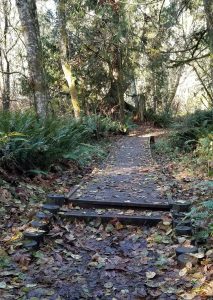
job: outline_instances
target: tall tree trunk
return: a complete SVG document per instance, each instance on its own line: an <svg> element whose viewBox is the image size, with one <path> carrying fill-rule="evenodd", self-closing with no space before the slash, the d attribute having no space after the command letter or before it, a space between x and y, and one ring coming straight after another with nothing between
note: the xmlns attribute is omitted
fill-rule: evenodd
<svg viewBox="0 0 213 300"><path fill-rule="evenodd" d="M172 75L172 77L173 81L170 84L170 90L168 91L168 95L169 96L165 97L164 106L164 112L170 112L171 110L172 105L174 101L180 81L183 70L183 66L181 66L177 71L176 75Z"/></svg>
<svg viewBox="0 0 213 300"><path fill-rule="evenodd" d="M45 75L43 59L42 54L42 47L40 37L39 25L38 20L37 13L37 9L35 0L16 0L16 3L18 10L21 23L25 40L27 55L28 64L30 79L30 85L32 89L34 97L34 102L37 114L40 118L44 119L47 114L47 105L49 97L48 92Z"/></svg>
<svg viewBox="0 0 213 300"><path fill-rule="evenodd" d="M158 98L155 94L153 97L153 111L156 115L157 112L158 102Z"/></svg>
<svg viewBox="0 0 213 300"><path fill-rule="evenodd" d="M209 39L210 58L210 62L211 76L212 86L213 84L213 1L211 0L203 0L207 23L207 27Z"/></svg>
<svg viewBox="0 0 213 300"><path fill-rule="evenodd" d="M136 84L136 82L135 78L133 82L134 86L135 103L136 105L136 116L135 116L137 121L142 122L144 121L145 107L146 103L145 102L145 96L142 92L141 90L140 93Z"/></svg>
<svg viewBox="0 0 213 300"><path fill-rule="evenodd" d="M145 107L146 103L145 100L146 102L145 96L142 92L139 96L139 119L142 123L144 121Z"/></svg>
<svg viewBox="0 0 213 300"><path fill-rule="evenodd" d="M122 65L122 58L121 47L120 49L118 45L118 47L116 50L116 56L117 63L116 61L117 69L117 76L118 74L117 83L117 93L119 104L119 118L121 123L123 124L124 122L124 93L123 82Z"/></svg>
<svg viewBox="0 0 213 300"><path fill-rule="evenodd" d="M9 111L10 107L10 75L10 64L8 60L6 62L6 71L3 75L4 79L3 80L3 87L2 98L2 102L3 110L5 111Z"/></svg>
<svg viewBox="0 0 213 300"><path fill-rule="evenodd" d="M4 111L8 111L10 108L10 62L8 59L7 51L8 37L9 19L8 21L9 9L9 4L7 0L3 0L2 4L3 8L4 20L4 28L3 45L4 49L0 49L0 59L1 71L3 79L2 81L3 85L2 90L2 106Z"/></svg>
<svg viewBox="0 0 213 300"><path fill-rule="evenodd" d="M70 96L75 117L77 120L80 116L81 111L78 96L78 94L75 82L76 78L73 74L71 64L69 60L70 55L69 51L68 38L66 27L66 10L65 3L66 5L66 0L58 0L58 7L57 5L58 16L60 35L60 52L62 69L69 88Z"/></svg>
<svg viewBox="0 0 213 300"><path fill-rule="evenodd" d="M110 86L109 90L105 96L104 99L105 102L111 106L114 106L118 104L117 93L117 81L112 75L110 81Z"/></svg>
<svg viewBox="0 0 213 300"><path fill-rule="evenodd" d="M121 123L123 124L125 115L124 114L124 97L123 78L123 63L122 50L121 43L118 41L116 46L115 47L114 56L115 54L114 60L114 64L115 72L117 76L117 95L119 106L119 118ZM116 25L118 29L120 25L120 13L119 6L115 5L114 7L113 5L114 14L113 14L115 25Z"/></svg>

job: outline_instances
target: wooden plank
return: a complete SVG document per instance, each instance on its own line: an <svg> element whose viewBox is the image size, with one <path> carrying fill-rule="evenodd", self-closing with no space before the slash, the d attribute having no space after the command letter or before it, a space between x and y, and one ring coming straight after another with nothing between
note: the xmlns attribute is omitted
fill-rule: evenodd
<svg viewBox="0 0 213 300"><path fill-rule="evenodd" d="M168 203L159 203L161 202L155 203L151 202L147 203L136 201L129 201L131 202L123 201L119 201L111 200L113 201L105 200L100 200L80 199L74 199L70 198L72 199L68 199L69 202L77 206L84 207L100 207L105 208L109 207L132 208L146 209L155 210L159 210L168 211L171 209L172 205Z"/></svg>
<svg viewBox="0 0 213 300"><path fill-rule="evenodd" d="M108 222L115 219L122 223L122 224L131 225L155 225L161 221L163 219L159 216L139 216L131 215L133 216L127 215L121 215L114 213L107 213L99 214L94 211L84 210L71 210L66 212L62 211L58 213L60 217L67 219L73 220L77 219L89 221L95 219L101 219L102 222Z"/></svg>

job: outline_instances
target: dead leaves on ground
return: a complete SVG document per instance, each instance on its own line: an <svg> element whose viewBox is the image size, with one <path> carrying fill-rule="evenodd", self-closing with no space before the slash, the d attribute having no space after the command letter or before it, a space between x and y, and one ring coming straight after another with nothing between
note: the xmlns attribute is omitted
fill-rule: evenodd
<svg viewBox="0 0 213 300"><path fill-rule="evenodd" d="M152 228L125 226L116 221L105 225L93 222L87 225L82 222L72 224L56 222L40 250L32 254L19 252L18 243L20 239L20 235L30 218L32 218L39 202L46 195L43 187L46 183L40 179L40 187L31 182L20 184L16 189L5 183L1 189L1 202L0 215L6 217L0 226L3 233L0 251L0 296L1 300L28 299L55 299L59 300L68 299L101 299L108 300L151 299L198 300L209 299L213 296L212 269L212 250L208 250L204 257L200 258L199 264L195 266L188 264L183 270L177 267L175 255L175 249L177 245L174 241L170 218L167 214L160 225ZM189 198L195 201L201 196L206 197L208 192L200 183L199 177L192 179L186 171L181 178L177 176L178 166L174 163L170 163L164 171L164 175L160 174L159 170L154 178L159 186L163 187L163 191L167 196L171 195L185 199ZM63 178L56 181L60 192L65 190L70 179L66 173ZM183 245L187 245L188 241L184 238L178 241ZM142 172L147 173L148 169L144 168Z"/></svg>
<svg viewBox="0 0 213 300"><path fill-rule="evenodd" d="M70 295L68 299L97 299L184 299L208 299L212 292L212 284L210 280L211 265L210 258L213 253L209 250L198 266L194 267L190 265L182 269L177 268L175 256L176 245L172 239L172 233L166 234L170 229L171 225L162 223L157 227L150 228L129 226L124 226L118 231L115 226L108 228L111 224L95 226L94 221L87 225L81 222L65 225L60 222L53 227L46 242L40 250L29 256L17 253L13 257L13 263L9 262L9 269L15 261L16 265L11 273L5 266L0 279L0 290L6 291L7 298L10 290L15 295L24 299L50 299L53 295L59 299L63 300L65 291ZM6 252L2 252L2 256L10 257ZM21 272L17 280L13 279ZM163 242L165 237L170 239ZM9 299L2 296L2 299Z"/></svg>

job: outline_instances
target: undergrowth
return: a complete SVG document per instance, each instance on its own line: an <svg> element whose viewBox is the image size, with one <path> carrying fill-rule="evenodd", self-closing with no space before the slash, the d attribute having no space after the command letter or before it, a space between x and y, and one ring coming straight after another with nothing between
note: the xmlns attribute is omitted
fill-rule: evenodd
<svg viewBox="0 0 213 300"><path fill-rule="evenodd" d="M154 146L154 150L157 155L162 155L166 156L173 161L176 161L178 165L182 164L193 174L205 175L212 176L212 171L208 165L212 165L213 159L213 110L207 110L205 111L199 111L187 116L174 126L173 132L168 135L168 137L159 139ZM201 240L213 236L213 225L212 221L213 215L213 199L202 200L202 196L193 207L191 215L196 228L196 238ZM212 181L205 181L206 186L201 187L203 192L213 189Z"/></svg>
<svg viewBox="0 0 213 300"><path fill-rule="evenodd" d="M152 122L154 126L162 128L166 128L170 126L172 126L171 125L173 121L172 113L169 111L159 113L155 113L152 109L148 109L145 113L145 120L149 122Z"/></svg>
<svg viewBox="0 0 213 300"><path fill-rule="evenodd" d="M204 240L210 237L213 237L213 199L209 199L209 200L202 202L198 206L193 208L191 214L192 220L193 220L196 227L195 235L198 240Z"/></svg>
<svg viewBox="0 0 213 300"><path fill-rule="evenodd" d="M95 141L101 137L105 137L111 134L125 133L128 129L126 125L121 125L118 121L114 121L107 117L97 116L84 117L81 121L75 121L68 116L63 118L57 117L50 117L44 121L40 121L36 118L35 113L30 112L12 112L8 113L0 112L0 167L11 170L31 171L40 170L48 170L52 164L63 159L71 159L76 161L81 164L87 163L93 156L101 157L105 154L100 144Z"/></svg>
<svg viewBox="0 0 213 300"><path fill-rule="evenodd" d="M173 157L182 156L183 158L183 154L190 153L190 159L195 158L197 164L201 164L205 163L207 169L208 161L213 161L213 110L199 111L187 116L173 126L173 130L166 139L161 139L156 143L155 148L156 153L162 153L167 154Z"/></svg>
<svg viewBox="0 0 213 300"><path fill-rule="evenodd" d="M209 157L209 156L213 155L212 149L213 137L213 110L198 110L194 113L187 116L178 123L175 124L174 129L174 133L170 137L170 143L172 147L177 147L181 150L189 152L199 148L199 153Z"/></svg>

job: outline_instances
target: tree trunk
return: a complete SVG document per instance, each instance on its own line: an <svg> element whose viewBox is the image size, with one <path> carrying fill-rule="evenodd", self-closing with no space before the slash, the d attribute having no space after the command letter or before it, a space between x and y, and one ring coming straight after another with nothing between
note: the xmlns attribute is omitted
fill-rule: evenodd
<svg viewBox="0 0 213 300"><path fill-rule="evenodd" d="M65 6L66 2L65 0L58 0L58 4L57 8L58 14L59 27L60 35L60 52L62 69L69 88L69 89L71 100L72 105L74 113L76 119L79 119L81 111L78 96L78 94L75 82L76 78L73 74L71 65L69 59L70 56L69 49L68 37L66 29L66 10Z"/></svg>
<svg viewBox="0 0 213 300"><path fill-rule="evenodd" d="M117 68L118 77L117 84L117 92L119 104L119 118L121 123L123 124L124 122L124 93L123 82L122 65L122 60L121 47L120 49L118 48L116 52L117 58L117 64L116 62Z"/></svg>
<svg viewBox="0 0 213 300"><path fill-rule="evenodd" d="M117 93L117 80L112 76L110 80L110 86L109 90L105 96L104 99L105 102L111 106L114 106L118 104Z"/></svg>
<svg viewBox="0 0 213 300"><path fill-rule="evenodd" d="M2 106L4 111L8 111L10 108L10 62L8 59L7 51L8 37L9 20L8 19L9 10L8 6L8 2L4 0L2 4L3 8L4 20L4 28L3 45L4 49L2 51L0 48L0 57L1 71L3 79L2 81L3 85L2 90Z"/></svg>
<svg viewBox="0 0 213 300"><path fill-rule="evenodd" d="M16 2L22 27L26 45L28 65L30 78L30 85L32 89L34 97L34 102L36 110L38 117L44 119L47 114L47 105L49 97L48 92L45 75L42 53L42 47L40 37L39 25L38 20L37 13L37 9L35 0L16 0Z"/></svg>
<svg viewBox="0 0 213 300"><path fill-rule="evenodd" d="M121 48L117 50L118 60L118 84L117 86L118 90L119 108L119 115L121 124L124 124L125 113L124 110L124 95L123 78L123 74L122 57L122 52Z"/></svg>
<svg viewBox="0 0 213 300"><path fill-rule="evenodd" d="M10 64L8 60L6 62L6 70L5 74L3 74L4 79L3 80L3 84L4 84L3 88L2 97L2 102L3 110L5 111L9 111L10 107Z"/></svg>
<svg viewBox="0 0 213 300"><path fill-rule="evenodd" d="M146 103L145 102L145 96L144 94L140 94L139 97L139 117L141 122L145 121L144 120L145 108Z"/></svg>
<svg viewBox="0 0 213 300"><path fill-rule="evenodd" d="M210 58L210 64L211 76L212 86L213 84L213 1L211 0L203 0L207 23L207 27L209 39Z"/></svg>
<svg viewBox="0 0 213 300"><path fill-rule="evenodd" d="M119 118L121 123L123 124L125 115L124 112L124 94L125 88L124 90L123 75L123 64L122 49L121 44L118 40L117 42L118 43L114 45L114 56L112 65L114 72L113 72L116 78L115 77L117 92L117 98L119 106ZM116 5L116 2L115 5L112 5L113 13L113 17L115 25L118 29L120 26L120 11L119 6Z"/></svg>
<svg viewBox="0 0 213 300"><path fill-rule="evenodd" d="M177 71L176 75L172 75L173 77L173 81L170 85L170 91L168 93L168 97L165 97L164 108L164 112L170 112L171 110L172 105L174 101L180 81L183 69L183 66L181 66Z"/></svg>
<svg viewBox="0 0 213 300"><path fill-rule="evenodd" d="M153 111L156 115L157 111L158 101L158 98L155 94L153 97Z"/></svg>

